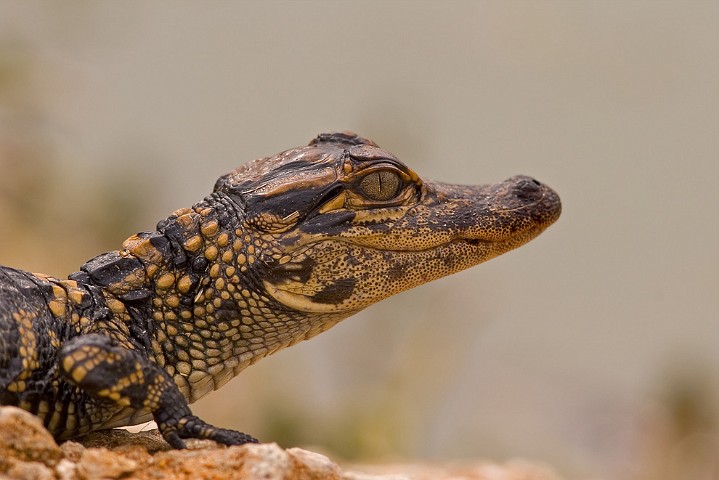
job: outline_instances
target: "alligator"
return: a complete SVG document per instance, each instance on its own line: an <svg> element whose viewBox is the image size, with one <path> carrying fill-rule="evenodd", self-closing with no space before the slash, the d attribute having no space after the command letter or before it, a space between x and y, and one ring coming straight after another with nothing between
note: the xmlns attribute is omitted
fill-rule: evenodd
<svg viewBox="0 0 719 480"><path fill-rule="evenodd" d="M0 405L15 405L38 416L58 442L94 431L155 420L164 439L174 448L185 448L184 438L204 438L230 445L258 441L238 431L216 427L193 415L188 405L223 385L248 366L266 356L325 331L343 319L386 297L473 266L527 243L559 218L562 205L554 190L527 176L516 176L495 185L464 186L425 181L392 154L367 139L350 132L322 133L306 146L290 149L271 157L254 160L219 178L211 194L190 208L179 209L158 223L155 231L134 234L123 243L121 249L95 256L65 280L0 266Z"/></svg>

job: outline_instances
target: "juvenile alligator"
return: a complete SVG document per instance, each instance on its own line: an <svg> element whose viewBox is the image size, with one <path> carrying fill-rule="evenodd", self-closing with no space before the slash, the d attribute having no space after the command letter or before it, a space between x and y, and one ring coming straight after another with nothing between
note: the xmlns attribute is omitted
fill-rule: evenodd
<svg viewBox="0 0 719 480"><path fill-rule="evenodd" d="M460 186L424 181L398 159L372 142L349 132L321 134L309 144L248 163L218 179L212 194L190 208L180 209L158 223L156 231L136 234L125 241L120 250L98 255L64 280L0 266L0 404L18 406L39 416L58 441L98 430L155 420L164 438L175 448L184 448L184 438L209 438L228 445L257 441L248 435L210 425L191 414L188 404L217 389L249 365L274 352L325 331L343 319L388 296L469 267L513 249L534 238L559 217L561 208L557 193L529 177L517 176L492 186Z"/></svg>

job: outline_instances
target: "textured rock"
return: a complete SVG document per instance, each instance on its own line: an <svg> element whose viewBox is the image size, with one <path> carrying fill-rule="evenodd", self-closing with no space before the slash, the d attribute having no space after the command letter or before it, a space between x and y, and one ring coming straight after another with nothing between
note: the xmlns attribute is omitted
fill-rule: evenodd
<svg viewBox="0 0 719 480"><path fill-rule="evenodd" d="M325 456L317 453L297 448L292 448L287 450L293 466L292 470L294 474L298 475L302 478L311 479L343 479L342 471L338 465Z"/></svg>
<svg viewBox="0 0 719 480"><path fill-rule="evenodd" d="M105 448L92 448L84 451L80 459L77 463L76 473L79 480L84 480L117 479L136 470L138 466L136 462Z"/></svg>
<svg viewBox="0 0 719 480"><path fill-rule="evenodd" d="M20 480L54 480L55 476L52 469L39 462L19 462L11 462L8 466L6 473L9 478Z"/></svg>
<svg viewBox="0 0 719 480"><path fill-rule="evenodd" d="M49 466L56 464L63 456L62 452L50 434L43 426L41 421L36 417L18 408L12 407L1 407L0 412L0 472L2 472L3 463L10 460L14 460L26 462L38 461Z"/></svg>
<svg viewBox="0 0 719 480"><path fill-rule="evenodd" d="M258 444L228 447L221 446L209 441L189 441L187 450L171 450L156 431L132 434L122 430L99 432L86 436L80 442L66 441L59 447L37 418L27 412L11 407L0 407L0 479L79 480L120 479L146 480L179 479L310 480L561 480L551 470L545 467L520 462L498 465L482 463L473 465L447 466L413 464L399 465L373 465L344 471L326 456L297 448L283 449L275 444Z"/></svg>
<svg viewBox="0 0 719 480"><path fill-rule="evenodd" d="M355 467L367 473L359 473L352 471L345 474L344 480L372 480L376 479L389 480L434 480L438 479L453 480L562 480L550 467L521 461L513 461L505 464L481 463L465 463L453 465L415 464L371 465Z"/></svg>

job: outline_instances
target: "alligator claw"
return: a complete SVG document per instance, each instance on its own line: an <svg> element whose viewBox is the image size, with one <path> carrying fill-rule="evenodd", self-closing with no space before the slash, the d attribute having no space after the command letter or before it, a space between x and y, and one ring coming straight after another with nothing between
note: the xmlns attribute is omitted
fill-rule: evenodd
<svg viewBox="0 0 719 480"><path fill-rule="evenodd" d="M248 443L260 443L257 439L247 434L238 431L216 427L204 421L193 415L186 415L176 422L159 424L161 433L167 442L174 448L181 449L186 448L186 443L181 439L208 439L226 445L240 445Z"/></svg>

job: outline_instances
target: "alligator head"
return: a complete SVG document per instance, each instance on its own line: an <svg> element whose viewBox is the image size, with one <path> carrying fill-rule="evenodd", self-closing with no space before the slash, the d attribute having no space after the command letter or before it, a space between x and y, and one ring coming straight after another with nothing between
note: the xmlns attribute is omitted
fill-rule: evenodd
<svg viewBox="0 0 719 480"><path fill-rule="evenodd" d="M318 314L336 313L344 317L396 293L465 269L525 244L558 219L561 211L560 199L552 189L529 177L515 176L499 184L472 186L452 185L424 180L392 154L370 141L349 132L321 134L307 146L287 150L273 157L255 160L220 178L214 190L229 196L242 207L248 226L274 239L262 260L254 265L265 292L290 310Z"/></svg>

